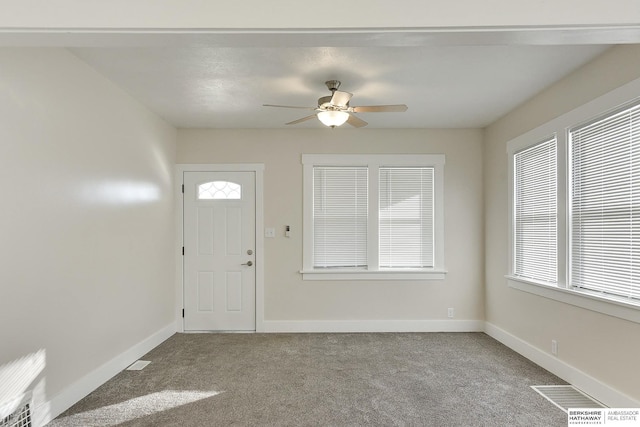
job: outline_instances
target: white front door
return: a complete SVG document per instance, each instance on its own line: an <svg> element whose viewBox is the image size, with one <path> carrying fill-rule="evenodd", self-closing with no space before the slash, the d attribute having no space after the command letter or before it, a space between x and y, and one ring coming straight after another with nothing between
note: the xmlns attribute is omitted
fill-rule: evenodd
<svg viewBox="0 0 640 427"><path fill-rule="evenodd" d="M184 330L189 331L255 331L255 239L255 172L184 172L184 196L183 200L184 216Z"/></svg>

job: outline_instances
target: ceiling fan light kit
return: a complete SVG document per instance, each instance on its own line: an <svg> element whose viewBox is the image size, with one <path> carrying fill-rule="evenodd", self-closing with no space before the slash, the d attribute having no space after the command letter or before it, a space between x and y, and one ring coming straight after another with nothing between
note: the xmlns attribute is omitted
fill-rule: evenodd
<svg viewBox="0 0 640 427"><path fill-rule="evenodd" d="M349 117L349 113L342 111L321 111L317 113L318 119L326 126L333 128L340 126L346 122Z"/></svg>
<svg viewBox="0 0 640 427"><path fill-rule="evenodd" d="M349 102L353 94L337 90L342 83L337 80L331 80L324 82L332 94L328 96L319 97L317 107L305 107L265 104L263 106L283 108L305 109L317 111L317 113L285 124L291 125L300 123L317 117L324 125L333 128L340 126L346 122L355 127L362 127L367 125L368 123L361 119L356 117L353 113L368 112L403 112L407 110L407 106L403 104L389 105L365 106L351 107Z"/></svg>

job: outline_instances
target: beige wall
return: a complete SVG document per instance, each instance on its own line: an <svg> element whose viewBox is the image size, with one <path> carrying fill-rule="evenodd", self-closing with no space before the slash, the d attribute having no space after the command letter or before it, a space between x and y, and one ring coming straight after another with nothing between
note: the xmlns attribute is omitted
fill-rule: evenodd
<svg viewBox="0 0 640 427"><path fill-rule="evenodd" d="M36 404L49 400L87 374L172 322L174 318L173 215L172 175L175 158L175 129L153 115L122 91L64 49L0 49L0 193L3 199L0 214L0 319L0 401L33 386L45 394L37 395ZM6 369L22 358L33 361L24 371Z"/></svg>
<svg viewBox="0 0 640 427"><path fill-rule="evenodd" d="M265 163L265 226L277 228L277 238L265 239L265 317L267 321L312 320L408 320L447 319L447 307L455 307L456 319L483 320L483 243L482 150L481 132L477 130L384 130L343 128L339 129L271 130L179 130L177 163ZM448 272L445 280L427 282L303 281L299 272L302 268L302 154L321 154L326 153L442 153L446 154L445 177L445 259ZM283 237L284 225L291 225L292 238Z"/></svg>
<svg viewBox="0 0 640 427"><path fill-rule="evenodd" d="M640 356L640 325L509 288L504 277L507 272L507 163L506 144L509 140L640 76L640 45L631 45L612 49L546 90L485 129L484 175L485 212L486 222L485 234L486 280L486 320L543 351L550 353L552 339L557 339L559 347L558 358L581 371L633 398L640 400L640 370L636 369Z"/></svg>

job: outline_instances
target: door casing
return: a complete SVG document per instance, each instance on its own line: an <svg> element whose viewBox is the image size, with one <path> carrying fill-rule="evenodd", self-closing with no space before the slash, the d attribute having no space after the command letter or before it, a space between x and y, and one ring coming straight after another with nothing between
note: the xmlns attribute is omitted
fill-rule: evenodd
<svg viewBox="0 0 640 427"><path fill-rule="evenodd" d="M183 196L182 189L184 172L228 172L249 171L255 173L256 212L255 221L256 240L255 245L255 264L256 286L255 293L256 301L255 310L256 332L264 332L264 187L263 183L264 169L264 164L177 164L175 170L175 177L176 247L175 254L176 260L175 295L176 331L185 333L182 313L184 306L183 258L182 251L184 241L183 230Z"/></svg>

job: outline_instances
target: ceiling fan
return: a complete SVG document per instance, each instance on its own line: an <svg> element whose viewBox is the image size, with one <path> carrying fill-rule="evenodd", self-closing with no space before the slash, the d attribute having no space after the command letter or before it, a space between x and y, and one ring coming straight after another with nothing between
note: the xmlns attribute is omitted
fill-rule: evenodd
<svg viewBox="0 0 640 427"><path fill-rule="evenodd" d="M292 125L316 118L316 117L325 125L332 128L347 123L357 128L367 126L367 122L355 116L354 113L369 112L402 112L406 111L408 107L404 104L390 105L364 106L350 106L349 101L354 94L338 90L341 84L339 80L330 80L325 82L327 88L331 91L332 95L319 98L317 107L304 107L268 104L262 106L313 110L317 113L286 123L286 125Z"/></svg>

